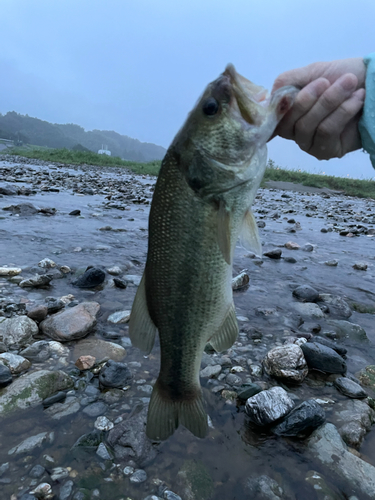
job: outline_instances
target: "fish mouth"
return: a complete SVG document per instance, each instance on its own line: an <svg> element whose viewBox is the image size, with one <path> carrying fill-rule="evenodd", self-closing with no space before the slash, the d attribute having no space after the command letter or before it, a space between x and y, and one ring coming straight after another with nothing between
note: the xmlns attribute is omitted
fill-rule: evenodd
<svg viewBox="0 0 375 500"><path fill-rule="evenodd" d="M248 123L252 125L259 125L262 123L265 112L263 105L266 101L268 96L267 90L263 87L253 83L238 73L237 72L233 64L228 64L223 74L229 78L232 86L233 92L237 102L239 110L243 119Z"/></svg>

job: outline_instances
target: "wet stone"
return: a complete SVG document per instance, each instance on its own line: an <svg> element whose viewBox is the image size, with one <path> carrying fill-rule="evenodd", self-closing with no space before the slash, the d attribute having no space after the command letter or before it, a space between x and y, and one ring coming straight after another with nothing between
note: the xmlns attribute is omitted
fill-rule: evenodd
<svg viewBox="0 0 375 500"><path fill-rule="evenodd" d="M96 454L103 460L112 460L112 458L107 448L104 443L100 443L97 449Z"/></svg>
<svg viewBox="0 0 375 500"><path fill-rule="evenodd" d="M290 380L294 382L302 382L308 373L308 368L302 350L298 345L292 344L287 344L287 345L274 348L269 351L263 361L264 370L268 375L276 377Z"/></svg>
<svg viewBox="0 0 375 500"><path fill-rule="evenodd" d="M47 300L47 304L48 314L54 314L59 311L65 307L65 302L60 299L50 298Z"/></svg>
<svg viewBox="0 0 375 500"><path fill-rule="evenodd" d="M59 500L69 500L71 496L73 489L74 484L72 480L68 480L60 487L59 494Z"/></svg>
<svg viewBox="0 0 375 500"><path fill-rule="evenodd" d="M92 403L85 407L82 411L82 412L90 417L96 417L102 415L107 411L108 407L105 403L99 401L99 402Z"/></svg>
<svg viewBox="0 0 375 500"><path fill-rule="evenodd" d="M31 278L25 279L18 284L22 288L39 288L48 287L53 278L52 276L48 274L44 274L40 275L37 274Z"/></svg>
<svg viewBox="0 0 375 500"><path fill-rule="evenodd" d="M314 400L307 400L296 407L277 425L271 430L278 435L285 436L306 437L317 428L325 422L325 413L321 406Z"/></svg>
<svg viewBox="0 0 375 500"><path fill-rule="evenodd" d="M38 327L34 321L26 316L22 315L7 319L0 323L0 337L6 346L10 349L20 348L24 347L33 341L33 335L37 334L39 330Z"/></svg>
<svg viewBox="0 0 375 500"><path fill-rule="evenodd" d="M46 409L45 412L48 416L55 420L60 420L60 419L78 412L80 409L80 403L76 397L67 397L64 402L55 403Z"/></svg>
<svg viewBox="0 0 375 500"><path fill-rule="evenodd" d="M8 385L12 382L12 375L10 369L6 366L0 363L0 387L4 387Z"/></svg>
<svg viewBox="0 0 375 500"><path fill-rule="evenodd" d="M82 288L93 288L100 285L104 282L105 278L105 272L99 268L93 267L86 270L72 285Z"/></svg>
<svg viewBox="0 0 375 500"><path fill-rule="evenodd" d="M353 341L357 341L361 342L369 340L368 339L366 332L361 326L344 320L328 320L327 323L329 325L334 329L336 333L338 338L347 338Z"/></svg>
<svg viewBox="0 0 375 500"><path fill-rule="evenodd" d="M60 391L55 394L47 398L42 401L42 404L44 408L47 408L51 406L56 403L60 403L64 401L65 401L67 395L66 392L62 391Z"/></svg>
<svg viewBox="0 0 375 500"><path fill-rule="evenodd" d="M48 313L48 309L47 306L41 305L35 307L28 311L27 316L33 320L39 323L45 319Z"/></svg>
<svg viewBox="0 0 375 500"><path fill-rule="evenodd" d="M141 469L137 469L130 477L130 482L134 484L139 484L145 482L147 479L147 475L145 471Z"/></svg>
<svg viewBox="0 0 375 500"><path fill-rule="evenodd" d="M329 312L338 316L343 316L341 317L349 318L352 314L351 309L344 299L340 297L329 294L320 294L319 299L321 301L325 304L329 306Z"/></svg>
<svg viewBox="0 0 375 500"><path fill-rule="evenodd" d="M352 267L357 270L366 271L368 267L367 263L361 262L356 262Z"/></svg>
<svg viewBox="0 0 375 500"><path fill-rule="evenodd" d="M334 382L335 387L343 394L348 397L356 399L362 399L367 397L366 391L357 383L345 377L338 377Z"/></svg>
<svg viewBox="0 0 375 500"><path fill-rule="evenodd" d="M300 286L299 286L293 290L293 296L300 300L307 302L315 302L319 300L319 294L315 289L308 285L302 285Z"/></svg>
<svg viewBox="0 0 375 500"><path fill-rule="evenodd" d="M251 478L247 480L246 487L247 492L250 494L249 499L270 500L282 500L284 497L285 499L283 490L275 480L266 475L262 475L256 478Z"/></svg>
<svg viewBox="0 0 375 500"><path fill-rule="evenodd" d="M285 390L280 387L274 387L268 390L263 391L248 399L246 403L246 413L252 422L257 425L262 426L271 424L288 414L294 408L294 403L290 398Z"/></svg>
<svg viewBox="0 0 375 500"><path fill-rule="evenodd" d="M34 436L32 436L24 440L16 446L10 450L9 450L8 454L11 455L15 454L16 455L20 454L29 453L37 448L39 448L46 443L52 443L54 440L54 433L43 432Z"/></svg>
<svg viewBox="0 0 375 500"><path fill-rule="evenodd" d="M341 356L345 356L347 352L347 349L341 346L337 345L337 343L324 337L315 335L317 336L314 336L312 341L326 346L334 350Z"/></svg>
<svg viewBox="0 0 375 500"><path fill-rule="evenodd" d="M268 257L271 259L281 259L282 251L281 249L274 249L264 253L264 256Z"/></svg>
<svg viewBox="0 0 375 500"><path fill-rule="evenodd" d="M346 362L337 352L330 348L314 342L308 342L300 346L303 352L309 368L316 369L326 373L337 373L342 374L346 373Z"/></svg>
<svg viewBox="0 0 375 500"><path fill-rule="evenodd" d="M367 432L370 430L372 425L375 421L375 412L365 401L361 401L357 399L350 399L338 404L333 418L337 426L341 436L347 445L359 448L363 441Z"/></svg>
<svg viewBox="0 0 375 500"><path fill-rule="evenodd" d="M48 341L43 340L35 342L31 345L25 349L20 352L21 355L27 359L33 362L42 362L48 359L51 355L50 346Z"/></svg>
<svg viewBox="0 0 375 500"><path fill-rule="evenodd" d="M255 395L262 391L261 387L254 383L250 383L252 384L245 384L247 385L240 388L241 389L238 393L238 398L241 400L245 401Z"/></svg>
<svg viewBox="0 0 375 500"><path fill-rule="evenodd" d="M46 470L43 466L39 465L36 465L30 470L29 475L31 477L37 479L43 476L43 475L46 471Z"/></svg>
<svg viewBox="0 0 375 500"><path fill-rule="evenodd" d="M219 365L210 365L206 367L202 370L200 372L200 377L203 378L214 378L218 376L221 372L222 368L222 366L218 364Z"/></svg>
<svg viewBox="0 0 375 500"><path fill-rule="evenodd" d="M173 492L169 490L165 490L163 494L163 499L166 500L182 500L182 498L180 496Z"/></svg>
<svg viewBox="0 0 375 500"><path fill-rule="evenodd" d="M19 374L29 369L31 365L30 361L23 357L19 355L8 353L0 354L0 363L2 363L8 367L12 374Z"/></svg>
<svg viewBox="0 0 375 500"><path fill-rule="evenodd" d="M121 388L127 385L131 382L132 378L132 374L127 365L127 364L110 360L106 364L102 369L99 375L99 380L101 384L105 387Z"/></svg>
<svg viewBox="0 0 375 500"><path fill-rule="evenodd" d="M124 280L117 277L116 276L113 280L114 283L116 287L123 289L125 289L127 286L127 282Z"/></svg>

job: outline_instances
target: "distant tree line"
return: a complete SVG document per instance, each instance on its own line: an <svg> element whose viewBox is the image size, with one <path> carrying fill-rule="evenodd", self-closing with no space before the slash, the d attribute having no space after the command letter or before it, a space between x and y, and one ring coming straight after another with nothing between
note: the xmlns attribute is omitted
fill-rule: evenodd
<svg viewBox="0 0 375 500"><path fill-rule="evenodd" d="M19 114L13 111L0 116L0 138L14 140L16 144L29 144L54 148L64 148L78 150L86 150L97 152L105 144L110 151L112 155L128 160L143 162L162 159L166 151L163 147L150 143L144 143L113 131L104 131L98 130L86 131L80 126L73 124L52 124L46 121Z"/></svg>

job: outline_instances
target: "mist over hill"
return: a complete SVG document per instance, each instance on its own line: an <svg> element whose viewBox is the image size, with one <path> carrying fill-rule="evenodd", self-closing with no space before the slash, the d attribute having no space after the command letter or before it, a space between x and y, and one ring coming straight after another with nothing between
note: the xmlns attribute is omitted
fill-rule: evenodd
<svg viewBox="0 0 375 500"><path fill-rule="evenodd" d="M150 143L146 143L112 131L99 130L85 131L81 126L73 124L54 124L26 115L22 115L12 111L0 116L0 138L13 140L19 144L29 144L54 148L81 149L86 149L96 152L104 146L111 151L112 156L118 156L126 160L140 161L142 162L162 159L167 151L163 147Z"/></svg>

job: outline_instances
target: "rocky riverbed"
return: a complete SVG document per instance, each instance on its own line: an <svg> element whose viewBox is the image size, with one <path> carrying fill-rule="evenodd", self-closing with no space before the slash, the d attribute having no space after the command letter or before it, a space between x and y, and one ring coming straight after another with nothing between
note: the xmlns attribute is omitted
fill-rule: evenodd
<svg viewBox="0 0 375 500"><path fill-rule="evenodd" d="M143 270L147 248L147 217L156 179L132 174L124 169L61 165L2 155L0 163L0 498L15 500L49 499L156 500L256 499L319 500L369 499L375 497L375 284L375 201L346 197L339 193L291 191L275 189L260 189L254 207L263 246L262 258L236 247L233 288L240 333L235 345L225 353L212 353L208 345L202 361L201 381L209 415L210 435L201 441L182 428L162 444L149 441L144 434L147 406L159 366L159 345L147 357L130 345L127 324L132 303Z"/></svg>

